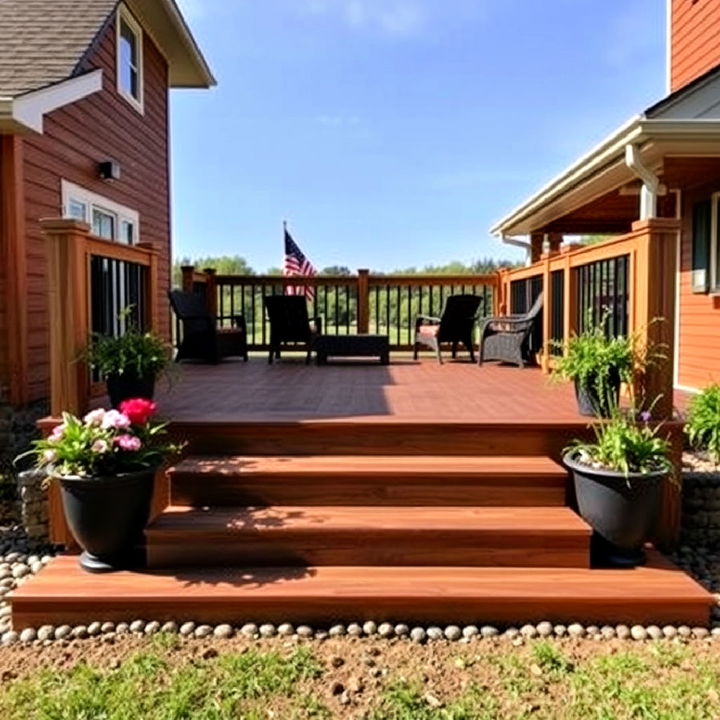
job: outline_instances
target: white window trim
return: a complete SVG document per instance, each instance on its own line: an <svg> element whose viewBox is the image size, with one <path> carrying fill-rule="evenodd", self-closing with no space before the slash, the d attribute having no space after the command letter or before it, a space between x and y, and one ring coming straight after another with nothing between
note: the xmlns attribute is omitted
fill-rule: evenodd
<svg viewBox="0 0 720 720"><path fill-rule="evenodd" d="M116 87L119 94L140 113L144 115L144 80L143 29L125 5L121 4L118 8L116 19ZM121 20L125 22L137 36L138 64L137 70L138 76L138 90L139 98L135 98L132 94L124 90L121 85L121 55L120 51L121 37Z"/></svg>
<svg viewBox="0 0 720 720"><path fill-rule="evenodd" d="M133 244L140 242L140 233L139 212L110 200L105 197L73 183L63 179L61 182L62 212L63 217L70 217L69 209L71 199L87 204L88 212L87 222L92 226L92 209L95 208L115 216L115 232L119 233L122 221L127 221L133 225ZM126 244L121 242L116 238L115 242Z"/></svg>
<svg viewBox="0 0 720 720"><path fill-rule="evenodd" d="M709 295L720 295L720 278L718 275L718 264L720 248L718 246L718 231L720 218L718 218L718 205L720 202L720 192L716 192L711 195L711 232L709 257L710 269Z"/></svg>

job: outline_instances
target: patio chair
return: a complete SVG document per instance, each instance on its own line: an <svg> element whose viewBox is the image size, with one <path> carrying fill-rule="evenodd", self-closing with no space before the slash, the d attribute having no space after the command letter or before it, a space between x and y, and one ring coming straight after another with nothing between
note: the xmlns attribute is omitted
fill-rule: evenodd
<svg viewBox="0 0 720 720"><path fill-rule="evenodd" d="M485 318L481 326L478 365L487 360L496 360L516 364L522 368L530 359L530 351L529 342L534 325L538 321L543 304L543 295L541 291L528 313Z"/></svg>
<svg viewBox="0 0 720 720"><path fill-rule="evenodd" d="M477 313L481 300L481 296L466 294L448 296L441 317L417 315L415 325L414 359L418 358L419 345L429 347L435 351L438 362L442 365L441 343L452 343L452 357L456 359L458 343L463 342L470 354L471 361L475 362L473 343L473 333L477 319Z"/></svg>
<svg viewBox="0 0 720 720"><path fill-rule="evenodd" d="M270 347L268 359L268 363L272 364L274 359L281 359L281 346L289 344L303 346L306 351L306 363L309 363L315 340L322 332L322 319L319 317L309 318L306 298L301 295L269 295L262 297L270 324Z"/></svg>
<svg viewBox="0 0 720 720"><path fill-rule="evenodd" d="M232 327L218 327L217 319L208 312L204 297L197 293L175 290L168 293L171 305L182 326L182 337L178 339L176 362L187 359L193 359L216 363L226 357L238 356L247 361L248 357L246 324L243 315L237 315L232 318Z"/></svg>

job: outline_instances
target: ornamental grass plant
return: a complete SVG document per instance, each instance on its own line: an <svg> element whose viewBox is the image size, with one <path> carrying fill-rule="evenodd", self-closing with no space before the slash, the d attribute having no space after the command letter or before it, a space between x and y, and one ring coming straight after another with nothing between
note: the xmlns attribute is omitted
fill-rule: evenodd
<svg viewBox="0 0 720 720"><path fill-rule="evenodd" d="M713 463L720 466L720 384L712 384L705 388L691 399L689 403L685 430L690 443L695 449L707 452Z"/></svg>

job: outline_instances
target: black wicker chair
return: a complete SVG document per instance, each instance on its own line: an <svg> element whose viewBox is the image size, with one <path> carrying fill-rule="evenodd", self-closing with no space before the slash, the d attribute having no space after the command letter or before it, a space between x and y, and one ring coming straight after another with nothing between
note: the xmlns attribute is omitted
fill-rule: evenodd
<svg viewBox="0 0 720 720"><path fill-rule="evenodd" d="M452 343L452 358L456 357L458 343L462 342L468 350L470 354L471 361L474 362L473 333L477 319L477 313L481 300L481 296L466 294L448 296L441 318L422 315L417 316L415 326L414 359L418 358L419 346L427 346L435 351L438 362L442 365L441 343Z"/></svg>
<svg viewBox="0 0 720 720"><path fill-rule="evenodd" d="M270 324L270 347L268 361L271 365L274 359L281 359L281 346L289 344L303 346L306 351L306 363L309 363L316 337L322 333L322 319L319 317L309 318L306 298L301 295L266 295L263 300Z"/></svg>
<svg viewBox="0 0 720 720"><path fill-rule="evenodd" d="M208 312L204 297L197 293L175 290L169 293L170 304L182 325L182 333L178 340L176 362L187 359L192 359L215 363L226 357L238 356L247 361L248 357L246 324L242 315L233 316L233 326L228 328L218 327L217 319Z"/></svg>
<svg viewBox="0 0 720 720"><path fill-rule="evenodd" d="M528 313L521 315L514 315L491 317L485 319L481 326L478 365L487 360L494 360L516 364L520 367L524 367L530 360L530 351L529 342L534 325L538 321L543 305L543 294L540 293Z"/></svg>

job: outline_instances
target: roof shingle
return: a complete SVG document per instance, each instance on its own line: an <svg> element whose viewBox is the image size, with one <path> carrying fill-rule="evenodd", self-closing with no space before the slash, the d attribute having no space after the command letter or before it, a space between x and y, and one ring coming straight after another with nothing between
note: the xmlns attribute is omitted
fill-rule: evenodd
<svg viewBox="0 0 720 720"><path fill-rule="evenodd" d="M0 98L12 98L62 81L72 76L85 53L118 3L117 0L0 0Z"/></svg>

